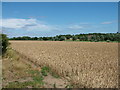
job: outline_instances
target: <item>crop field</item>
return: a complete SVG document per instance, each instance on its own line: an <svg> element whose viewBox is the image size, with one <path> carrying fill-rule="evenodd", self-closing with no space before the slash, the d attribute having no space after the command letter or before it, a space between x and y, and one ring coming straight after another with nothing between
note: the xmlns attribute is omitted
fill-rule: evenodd
<svg viewBox="0 0 120 90"><path fill-rule="evenodd" d="M22 55L28 58L29 58L29 60L41 66L46 66L50 67L52 71L53 71L59 75L67 80L76 87L85 87L100 88L98 87L107 88L117 88L118 84L118 43L96 42L75 42L55 41L10 41L12 49L16 50L18 52Z"/></svg>

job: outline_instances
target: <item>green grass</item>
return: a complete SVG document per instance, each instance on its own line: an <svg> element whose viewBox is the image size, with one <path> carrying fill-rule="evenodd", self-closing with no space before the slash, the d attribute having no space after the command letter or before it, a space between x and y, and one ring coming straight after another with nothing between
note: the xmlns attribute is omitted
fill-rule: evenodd
<svg viewBox="0 0 120 90"><path fill-rule="evenodd" d="M50 73L50 68L45 66L43 67L42 68L41 72L43 76L47 76L48 74L49 71Z"/></svg>
<svg viewBox="0 0 120 90"><path fill-rule="evenodd" d="M34 88L38 88L44 85L43 79L44 81L44 76L47 76L49 72L53 77L58 78L60 78L58 77L60 76L55 73L51 72L51 69L48 67L45 66L41 68L41 72L40 72L36 70L32 70L26 71L30 74L31 74L33 81L21 82L11 82L5 87L8 88L25 88L29 86ZM52 85L54 86L55 89L56 87L56 85Z"/></svg>
<svg viewBox="0 0 120 90"><path fill-rule="evenodd" d="M32 75L40 75L40 72L37 70L28 70L27 72Z"/></svg>
<svg viewBox="0 0 120 90"><path fill-rule="evenodd" d="M39 82L39 83L35 81L29 81L27 82L11 82L5 87L8 88L27 88L29 86L35 88L40 88L44 83L43 82Z"/></svg>
<svg viewBox="0 0 120 90"><path fill-rule="evenodd" d="M50 68L46 66L45 66L43 67L42 68L41 72L43 76L47 76L49 72L53 77L57 78L61 77L54 72L52 72Z"/></svg>
<svg viewBox="0 0 120 90"><path fill-rule="evenodd" d="M7 51L4 56L8 58L12 58L12 60L17 60L15 61L19 60L19 56L10 46L9 48L8 46Z"/></svg>
<svg viewBox="0 0 120 90"><path fill-rule="evenodd" d="M44 85L43 79L44 80L43 76L36 76L34 77L33 78L34 82L40 84L40 85Z"/></svg>
<svg viewBox="0 0 120 90"><path fill-rule="evenodd" d="M35 84L37 84L37 83L41 85L45 84L44 83L43 81L44 79L40 72L37 70L29 70L28 73L32 74L32 78L33 78Z"/></svg>
<svg viewBox="0 0 120 90"><path fill-rule="evenodd" d="M72 85L66 85L65 88L74 88L74 86Z"/></svg>
<svg viewBox="0 0 120 90"><path fill-rule="evenodd" d="M31 66L29 64L29 67L25 64L24 63L20 63L21 61L21 56L20 58L19 54L15 53L15 51L9 47L7 53L6 51L6 56L8 59L9 57L11 61L10 62L11 64L14 63L14 67L15 71L19 71L23 70L21 71L25 70L24 73L25 71L27 76L27 74L32 78L32 82L31 80L29 81L21 82L19 81L7 83L9 84L4 87L7 88L21 88L32 87L37 88L44 87L42 86L46 83L43 82L44 78L44 76L47 76L49 74L56 78L59 78L59 75L55 74L57 73L52 72L50 68L46 66L42 67L41 70L41 71L31 69L33 68L28 68ZM24 72L20 73L16 73L18 74L18 77L22 75L21 74ZM20 70L17 69L21 68L20 69Z"/></svg>
<svg viewBox="0 0 120 90"><path fill-rule="evenodd" d="M60 78L58 77L60 76L55 73L51 72L51 69L48 67L45 66L41 68L41 72L40 72L37 70L31 70L27 71L30 75L31 73L31 76L33 80L33 81L19 82L11 82L5 87L8 88L25 88L29 86L34 88L38 88L42 87L45 83L43 82L44 78L44 76L47 76L49 72L53 77L58 78ZM54 88L56 88L56 84L52 86L54 86Z"/></svg>
<svg viewBox="0 0 120 90"><path fill-rule="evenodd" d="M34 71L35 70L31 70L27 72L32 75L32 77L33 81L19 82L11 82L5 87L8 88L26 88L28 86L35 88L39 88L43 86L44 84L43 80L44 80L43 76L39 74L41 73L40 72L36 70Z"/></svg>

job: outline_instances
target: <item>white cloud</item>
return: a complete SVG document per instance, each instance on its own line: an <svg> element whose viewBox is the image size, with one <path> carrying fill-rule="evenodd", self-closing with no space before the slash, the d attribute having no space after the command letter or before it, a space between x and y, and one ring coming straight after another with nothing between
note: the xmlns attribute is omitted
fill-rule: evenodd
<svg viewBox="0 0 120 90"><path fill-rule="evenodd" d="M100 24L112 24L114 22L109 22L111 21L107 22L103 22Z"/></svg>
<svg viewBox="0 0 120 90"><path fill-rule="evenodd" d="M47 31L56 29L58 28L51 25L48 25L44 23L41 23L39 20L35 19L18 19L14 18L12 19L2 19L2 27L4 28L17 29L21 29L25 28L25 30L35 30L46 31L47 29ZM0 25L1 27L1 23Z"/></svg>
<svg viewBox="0 0 120 90"><path fill-rule="evenodd" d="M77 25L72 25L67 28L75 30L82 29L83 29L83 26Z"/></svg>
<svg viewBox="0 0 120 90"><path fill-rule="evenodd" d="M25 26L30 25L37 24L36 21L36 19L2 19L2 27L7 28L19 29L25 27Z"/></svg>

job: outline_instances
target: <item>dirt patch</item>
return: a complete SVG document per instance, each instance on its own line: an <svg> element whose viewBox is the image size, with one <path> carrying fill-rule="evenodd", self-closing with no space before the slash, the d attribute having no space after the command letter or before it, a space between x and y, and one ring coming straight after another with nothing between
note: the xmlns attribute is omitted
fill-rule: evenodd
<svg viewBox="0 0 120 90"><path fill-rule="evenodd" d="M49 75L45 77L43 81L45 82L45 87L52 88L57 88L55 87L60 88L64 88L69 84L66 80L65 82L65 79L55 78L53 76Z"/></svg>

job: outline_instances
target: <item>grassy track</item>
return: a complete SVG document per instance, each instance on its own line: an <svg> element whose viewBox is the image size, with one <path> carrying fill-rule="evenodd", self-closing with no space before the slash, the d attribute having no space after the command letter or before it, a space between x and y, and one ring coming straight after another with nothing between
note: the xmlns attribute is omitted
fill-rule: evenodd
<svg viewBox="0 0 120 90"><path fill-rule="evenodd" d="M67 81L65 83L65 80L62 80L58 75L51 71L49 67L43 66L45 67L39 67L35 65L35 64L25 60L27 59L20 56L22 55L20 55L15 51L10 48L7 51L7 52L3 58L3 88L56 88L54 87L60 88L58 87L64 88L68 85L70 84L63 84L66 83ZM49 82L45 79L47 78L53 81L52 83Z"/></svg>

